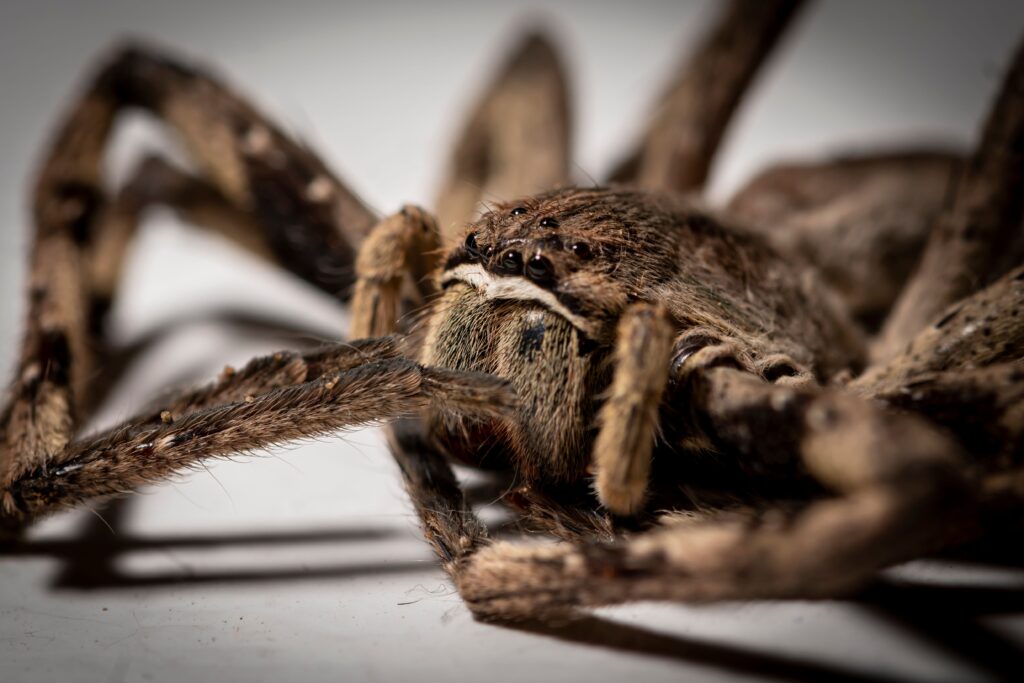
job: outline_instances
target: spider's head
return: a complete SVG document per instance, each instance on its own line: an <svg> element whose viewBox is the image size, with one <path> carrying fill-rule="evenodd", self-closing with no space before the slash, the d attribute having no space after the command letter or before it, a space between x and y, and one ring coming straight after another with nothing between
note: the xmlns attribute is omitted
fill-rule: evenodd
<svg viewBox="0 0 1024 683"><path fill-rule="evenodd" d="M652 196L638 191L598 188L594 189L564 189L494 207L467 228L460 243L449 251L441 274L442 288L457 282L468 283L493 299L535 301L567 320L590 339L608 342L616 320L629 302L643 297L642 293L659 279L672 276L677 246L667 225L672 215Z"/></svg>

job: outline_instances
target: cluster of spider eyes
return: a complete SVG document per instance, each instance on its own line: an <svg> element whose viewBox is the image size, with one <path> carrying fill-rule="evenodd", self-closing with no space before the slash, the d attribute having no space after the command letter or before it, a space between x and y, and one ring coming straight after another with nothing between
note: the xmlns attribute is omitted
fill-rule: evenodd
<svg viewBox="0 0 1024 683"><path fill-rule="evenodd" d="M532 281L539 283L548 283L554 278L554 269L549 259L537 253L524 264L521 253L516 250L508 250L501 255L495 267L499 273L508 275L523 274ZM477 232L467 235L464 244L466 251L475 258L485 257L489 259L493 255L494 247L488 246L481 250L477 242ZM584 242L576 242L569 246L574 255L581 260L589 260L594 257L590 246ZM550 217L540 218L539 226L543 228L556 229L560 226L557 219ZM514 217L526 214L527 208L517 207L511 210L510 215Z"/></svg>

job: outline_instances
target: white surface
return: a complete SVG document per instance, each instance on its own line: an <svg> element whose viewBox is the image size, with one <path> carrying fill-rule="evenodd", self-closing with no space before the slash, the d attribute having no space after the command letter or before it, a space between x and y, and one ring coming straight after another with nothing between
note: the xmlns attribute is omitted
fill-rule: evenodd
<svg viewBox="0 0 1024 683"><path fill-rule="evenodd" d="M629 606L601 612L615 622L598 629L611 642L587 645L474 624L431 559L377 431L369 430L237 462L222 462L131 499L115 538L85 510L50 519L35 529L36 552L0 559L0 681L176 681L191 677L251 680L726 680L749 678L952 681L995 678L1024 637L1024 620L1011 609L998 618L924 604L902 619L899 605L874 608L846 602L733 605L711 607ZM6 369L15 357L27 226L23 209L27 180L51 125L87 61L119 35L143 35L185 50L212 64L316 148L370 203L384 212L410 200L430 205L449 140L463 112L524 17L539 16L522 3L350 5L189 2L150 4L129 2L5 3L0 10L0 335ZM1024 7L1013 3L829 3L808 12L762 78L734 127L712 185L720 198L768 160L915 139L971 142L1011 46L1024 25ZM538 14L557 31L574 78L580 174L599 176L627 145L648 105L715 3L558 3ZM187 311L199 314L228 304L298 317L329 332L344 329L344 313L326 299L221 244L195 235L163 216L141 237L129 276L130 292L119 304L116 327L128 338ZM191 325L145 357L100 418L106 423L125 415L182 372L201 376L280 344L265 340L239 340L215 325ZM966 571L933 562L902 571L919 583L949 585L961 609L969 587L1020 596L1020 573ZM150 137L147 127L134 126L113 157L117 173ZM105 560L101 549L113 542L119 551Z"/></svg>

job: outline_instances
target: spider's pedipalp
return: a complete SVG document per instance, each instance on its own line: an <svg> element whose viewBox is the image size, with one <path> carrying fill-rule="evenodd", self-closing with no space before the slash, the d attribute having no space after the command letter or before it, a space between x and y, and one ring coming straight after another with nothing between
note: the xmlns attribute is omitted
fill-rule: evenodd
<svg viewBox="0 0 1024 683"><path fill-rule="evenodd" d="M356 262L357 279L351 303L352 308L351 337L357 338L386 335L398 331L400 319L403 314L403 297L412 298L412 306L420 306L435 290L433 273L439 258L440 238L436 221L432 215L419 207L408 206L377 224L360 246Z"/></svg>
<svg viewBox="0 0 1024 683"><path fill-rule="evenodd" d="M617 515L632 515L640 510L646 498L651 455L658 432L658 411L668 379L674 331L663 306L635 303L619 321L614 376L605 401L597 417L599 428L593 451L596 492L603 505Z"/></svg>

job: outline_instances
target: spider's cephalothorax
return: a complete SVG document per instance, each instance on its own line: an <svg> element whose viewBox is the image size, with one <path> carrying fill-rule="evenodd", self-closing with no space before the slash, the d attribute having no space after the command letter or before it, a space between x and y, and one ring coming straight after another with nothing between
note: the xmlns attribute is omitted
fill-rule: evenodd
<svg viewBox="0 0 1024 683"><path fill-rule="evenodd" d="M446 253L438 278L442 292L428 310L419 360L426 365L490 373L509 381L520 399L515 418L469 429L462 419L446 426L443 411L436 416L438 431L457 458L478 464L506 456L526 478L537 482L582 480L589 466L595 412L612 376L617 324L632 306L659 307L672 336L670 367L677 375L696 350L718 346L727 352L716 355L717 364L728 362L772 379L794 375L826 377L859 361L858 337L839 306L830 300L811 270L781 258L761 237L725 226L707 211L679 198L630 189L564 189L494 208L469 226L462 240ZM685 440L693 444L693 424Z"/></svg>
<svg viewBox="0 0 1024 683"><path fill-rule="evenodd" d="M438 201L438 219L412 205L381 221L315 156L206 72L145 48L123 48L104 64L65 118L36 183L28 317L10 400L0 413L0 530L16 534L35 518L72 504L123 493L203 461L366 423L388 420L390 444L428 539L475 615L490 618L537 617L580 607L643 599L682 600L825 596L855 586L886 566L979 534L1020 516L1024 449L1024 192L1024 52L1017 52L972 156L914 149L769 170L714 212L687 196L699 191L740 97L801 3L791 0L735 0L665 94L637 145L602 188L567 190L570 130L566 79L552 43L537 35L526 38L471 114ZM343 286L352 309L352 342L259 358L199 389L181 392L107 432L79 433L124 360L102 329L127 249L145 208L160 202L330 292ZM142 107L176 130L199 162L200 177L153 157L112 197L102 183L102 155L119 111ZM450 459L507 472L515 482L502 496L527 528L547 531L566 542L536 547L491 541L451 471ZM474 209L484 197L499 201L481 216Z"/></svg>

